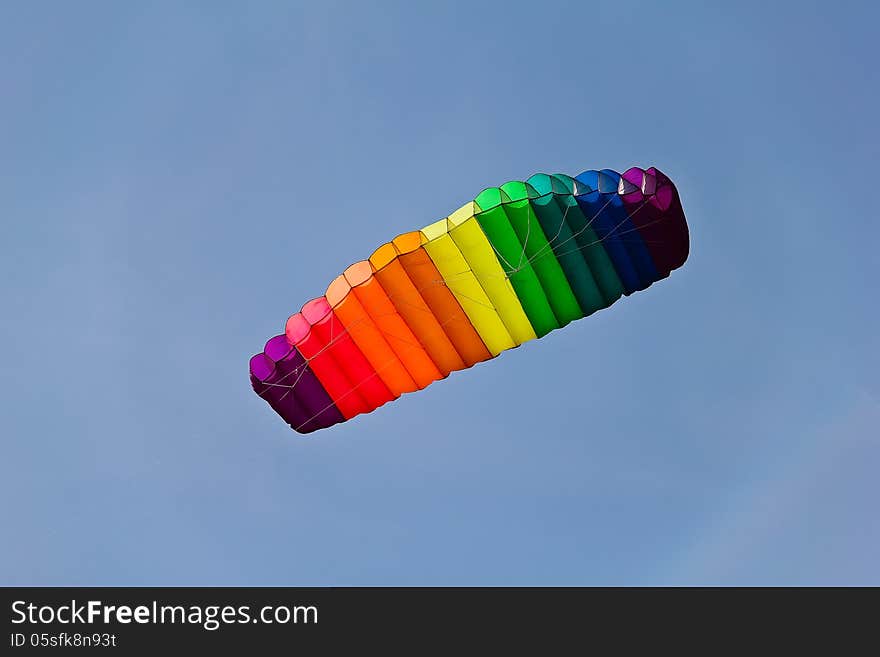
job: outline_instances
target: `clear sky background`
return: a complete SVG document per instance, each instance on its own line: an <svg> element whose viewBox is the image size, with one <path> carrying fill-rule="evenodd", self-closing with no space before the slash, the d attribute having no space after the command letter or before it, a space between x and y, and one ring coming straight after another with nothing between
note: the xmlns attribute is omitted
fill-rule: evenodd
<svg viewBox="0 0 880 657"><path fill-rule="evenodd" d="M2 443L0 462L0 584L92 585L880 584L880 334L877 179L880 148L876 2L732 2L350 3L5 2L0 14L0 312ZM247 361L295 310L343 269L395 235L441 218L486 187L540 172L633 166L659 166L679 187L691 230L691 258L671 277L607 310L352 421L306 438L293 433L249 387Z"/></svg>

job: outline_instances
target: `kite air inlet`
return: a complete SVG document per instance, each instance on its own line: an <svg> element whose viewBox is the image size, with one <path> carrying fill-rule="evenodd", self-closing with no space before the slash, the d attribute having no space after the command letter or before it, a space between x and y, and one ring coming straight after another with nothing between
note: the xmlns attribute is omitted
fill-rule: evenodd
<svg viewBox="0 0 880 657"><path fill-rule="evenodd" d="M250 380L255 391L295 430L306 434L345 421L448 376L593 313L664 278L686 261L689 249L688 229L676 187L656 168L631 168L621 175L609 169L587 171L573 178L562 174L536 174L524 182L515 181L487 189L452 214L417 231L406 233L379 247L368 259L355 263L329 284L323 295L309 301L287 320L283 334L273 337L250 361Z"/></svg>

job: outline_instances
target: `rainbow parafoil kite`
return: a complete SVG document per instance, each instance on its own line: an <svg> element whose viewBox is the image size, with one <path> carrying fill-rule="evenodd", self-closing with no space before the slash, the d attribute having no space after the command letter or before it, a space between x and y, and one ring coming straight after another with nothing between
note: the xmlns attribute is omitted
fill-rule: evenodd
<svg viewBox="0 0 880 657"><path fill-rule="evenodd" d="M273 337L249 363L252 388L294 429L304 434L342 422L469 367L611 305L620 297L648 287L685 263L689 248L688 229L676 187L660 170L632 168L621 175L609 169L587 171L575 177L538 173L524 182L514 181L486 190L447 217L414 232L406 233L379 247L367 260L353 264L332 282L323 295L309 301L286 321L284 333Z"/></svg>

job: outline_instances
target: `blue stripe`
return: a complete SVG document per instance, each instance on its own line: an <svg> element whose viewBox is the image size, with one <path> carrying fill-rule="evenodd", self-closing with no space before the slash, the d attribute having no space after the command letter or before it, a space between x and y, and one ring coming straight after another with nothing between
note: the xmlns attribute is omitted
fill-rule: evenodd
<svg viewBox="0 0 880 657"><path fill-rule="evenodd" d="M617 192L620 176L612 170L604 169L600 172L593 170L586 171L577 176L576 180L588 190L593 190L575 197L584 214L592 221L592 225L616 269L627 294L644 289L660 278L649 251Z"/></svg>

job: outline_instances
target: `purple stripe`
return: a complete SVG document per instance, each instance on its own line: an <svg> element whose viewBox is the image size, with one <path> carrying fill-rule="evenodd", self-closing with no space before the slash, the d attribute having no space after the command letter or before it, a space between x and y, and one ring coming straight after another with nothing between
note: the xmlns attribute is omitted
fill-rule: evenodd
<svg viewBox="0 0 880 657"><path fill-rule="evenodd" d="M658 170L652 167L644 171L638 168L632 168L622 174L622 178L637 188L620 196L624 204L649 251L661 278L668 276L671 271L681 266L687 259L689 248L689 235L686 221L677 190L671 180ZM643 195L642 188L646 176L649 184Z"/></svg>
<svg viewBox="0 0 880 657"><path fill-rule="evenodd" d="M299 351L290 345L283 334L268 340L263 354L259 354L251 359L251 376L255 391L263 397L293 428L302 433L307 433L343 421L343 417ZM264 385L268 383L284 385Z"/></svg>

